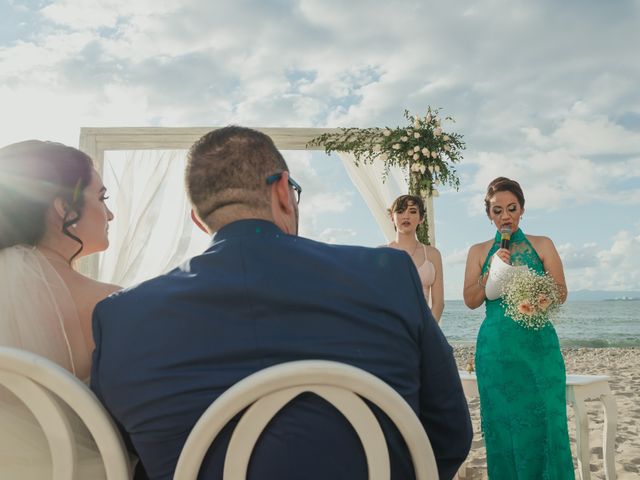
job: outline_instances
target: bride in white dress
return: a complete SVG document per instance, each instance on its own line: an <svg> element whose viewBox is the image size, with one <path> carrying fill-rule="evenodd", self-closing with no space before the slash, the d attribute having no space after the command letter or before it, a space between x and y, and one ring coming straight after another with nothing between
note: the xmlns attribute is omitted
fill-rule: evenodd
<svg viewBox="0 0 640 480"><path fill-rule="evenodd" d="M91 315L96 303L117 290L118 286L97 282L74 271L74 262L80 257L104 250L108 247L108 223L114 217L106 205L106 191L89 157L75 148L56 143L31 140L10 145L0 149L0 345L25 349L45 357L61 365L82 380L88 379L94 345L91 330ZM0 388L0 478L40 479L50 477L51 462L48 445L34 417L7 390ZM104 479L104 471L92 438L79 422L74 428L79 445L79 478Z"/></svg>

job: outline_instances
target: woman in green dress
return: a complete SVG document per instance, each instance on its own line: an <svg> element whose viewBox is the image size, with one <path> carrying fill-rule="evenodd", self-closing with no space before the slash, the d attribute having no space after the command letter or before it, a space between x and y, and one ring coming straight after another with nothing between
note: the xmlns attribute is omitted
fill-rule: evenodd
<svg viewBox="0 0 640 480"><path fill-rule="evenodd" d="M556 282L560 291L561 302L565 301L567 293L561 259L552 241L548 237L525 235L518 227L524 211L524 196L519 183L504 177L498 177L489 184L485 200L487 215L498 230L495 238L472 246L469 251L465 272L464 299L467 306L474 309L485 303L486 315L478 335L475 361L481 408L481 419L487 454L488 473L491 480L561 480L574 479L574 471L570 449L567 425L565 387L565 367L554 327L549 322L541 330L531 330L522 326L506 315L501 299L487 300L485 293L485 287L494 254L510 265L524 265L541 274L547 272ZM509 248L501 248L500 229L508 228L512 232Z"/></svg>

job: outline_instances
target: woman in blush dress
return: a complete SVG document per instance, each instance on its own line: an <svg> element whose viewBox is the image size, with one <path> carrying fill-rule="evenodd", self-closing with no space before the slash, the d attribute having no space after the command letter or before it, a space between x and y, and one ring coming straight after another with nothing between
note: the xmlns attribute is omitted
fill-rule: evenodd
<svg viewBox="0 0 640 480"><path fill-rule="evenodd" d="M485 286L495 257L512 266L526 266L539 274L548 273L558 285L562 303L566 298L566 287L561 259L552 241L544 236L525 235L519 226L524 210L524 196L519 183L504 177L498 177L489 184L485 198L485 204L487 215L497 230L495 237L470 248L467 260L464 285L464 299L467 306L474 309L485 303L486 315L478 334L475 360L480 401L482 429L486 444L488 473L491 480L531 479L564 480L575 478L568 436L565 391L565 368L556 332L550 322L539 330L526 329L507 315L500 298L489 300L486 295ZM501 229L512 231L508 248L501 246Z"/></svg>
<svg viewBox="0 0 640 480"><path fill-rule="evenodd" d="M411 257L418 271L425 298L437 322L439 322L444 308L444 297L442 263L441 255L438 249L419 242L416 235L417 228L425 219L425 207L421 197L412 195L402 195L394 200L389 211L396 233L396 239L386 246L404 251Z"/></svg>
<svg viewBox="0 0 640 480"><path fill-rule="evenodd" d="M91 328L91 316L96 303L117 290L117 286L98 282L80 274L74 267L77 258L107 249L108 243L108 223L114 216L106 205L106 190L89 156L78 150L58 143L30 140L0 148L0 345L28 350L54 361L84 381L88 379L94 345ZM39 427L21 404L4 389L0 394L0 478L36 479L50 476L50 460L46 441ZM80 478L104 478L104 470L90 435L78 425L73 425L79 445Z"/></svg>

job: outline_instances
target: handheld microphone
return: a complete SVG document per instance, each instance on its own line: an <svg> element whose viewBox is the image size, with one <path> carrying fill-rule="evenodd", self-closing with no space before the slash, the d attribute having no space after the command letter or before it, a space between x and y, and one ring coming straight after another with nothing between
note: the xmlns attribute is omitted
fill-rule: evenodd
<svg viewBox="0 0 640 480"><path fill-rule="evenodd" d="M505 226L500 229L501 236L501 246L499 247L509 250L510 247L511 229L509 226Z"/></svg>

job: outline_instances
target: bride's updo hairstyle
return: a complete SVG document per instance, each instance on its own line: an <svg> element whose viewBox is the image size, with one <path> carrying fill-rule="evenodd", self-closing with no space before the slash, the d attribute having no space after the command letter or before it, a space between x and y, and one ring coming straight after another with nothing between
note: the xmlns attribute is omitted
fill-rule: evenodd
<svg viewBox="0 0 640 480"><path fill-rule="evenodd" d="M84 201L83 191L91 183L93 164L91 158L77 149L58 143L35 140L29 140L6 146L0 149L0 250L19 244L35 246L41 241L45 233L47 212L57 197L65 201L66 208L62 224L62 232L80 244L79 250L74 254L73 259L82 251L83 245L81 240L68 229L81 218Z"/></svg>
<svg viewBox="0 0 640 480"><path fill-rule="evenodd" d="M487 216L490 216L490 199L498 192L502 192L507 191L512 193L517 199L521 209L525 207L525 198L521 187L518 182L505 177L498 177L489 183L486 194L484 199Z"/></svg>

